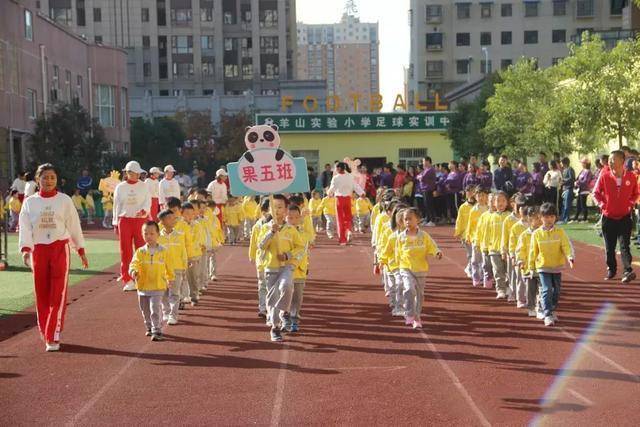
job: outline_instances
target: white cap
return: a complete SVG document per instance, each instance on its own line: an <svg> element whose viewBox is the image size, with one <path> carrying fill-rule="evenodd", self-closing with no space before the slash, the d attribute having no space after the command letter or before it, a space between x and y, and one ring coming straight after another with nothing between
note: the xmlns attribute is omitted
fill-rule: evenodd
<svg viewBox="0 0 640 427"><path fill-rule="evenodd" d="M164 172L173 172L175 173L176 171L172 165L167 165L166 167L165 165Z"/></svg>
<svg viewBox="0 0 640 427"><path fill-rule="evenodd" d="M157 167L152 167L151 169L150 167L149 173L152 174L158 173L159 175L162 171Z"/></svg>
<svg viewBox="0 0 640 427"><path fill-rule="evenodd" d="M132 172L140 174L140 173L144 172L140 165L137 161L129 161L126 165L124 169L126 171Z"/></svg>
<svg viewBox="0 0 640 427"><path fill-rule="evenodd" d="M216 177L223 176L228 176L228 174L225 170L221 168L216 171Z"/></svg>

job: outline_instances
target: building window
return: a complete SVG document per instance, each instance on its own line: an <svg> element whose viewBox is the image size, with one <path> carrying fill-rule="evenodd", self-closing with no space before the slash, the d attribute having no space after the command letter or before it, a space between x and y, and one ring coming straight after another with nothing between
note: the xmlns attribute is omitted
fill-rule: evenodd
<svg viewBox="0 0 640 427"><path fill-rule="evenodd" d="M192 20L192 9L171 9L170 13L171 15L171 20L173 24L180 25L187 25L191 24Z"/></svg>
<svg viewBox="0 0 640 427"><path fill-rule="evenodd" d="M225 38L224 41L224 50L228 52L235 50L236 50L235 47L236 44L234 39L232 38Z"/></svg>
<svg viewBox="0 0 640 427"><path fill-rule="evenodd" d="M157 0L156 6L157 8L157 25L160 26L166 26L166 10L165 1L163 0ZM168 90L167 93L168 95Z"/></svg>
<svg viewBox="0 0 640 427"><path fill-rule="evenodd" d="M203 89L202 93L204 97L205 96L212 96L214 94L214 90L212 89Z"/></svg>
<svg viewBox="0 0 640 427"><path fill-rule="evenodd" d="M24 35L27 40L32 41L33 41L33 29L32 12L28 10L24 10L24 22L25 26Z"/></svg>
<svg viewBox="0 0 640 427"><path fill-rule="evenodd" d="M538 2L534 1L524 2L525 8L525 17L537 17L538 15L538 9L539 5Z"/></svg>
<svg viewBox="0 0 640 427"><path fill-rule="evenodd" d="M512 32L510 31L502 31L501 34L501 44L504 45L511 45L512 43Z"/></svg>
<svg viewBox="0 0 640 427"><path fill-rule="evenodd" d="M144 22L149 22L149 8L142 8L141 11L141 21Z"/></svg>
<svg viewBox="0 0 640 427"><path fill-rule="evenodd" d="M501 16L504 17L511 17L512 15L512 4L510 3L505 3L501 4Z"/></svg>
<svg viewBox="0 0 640 427"><path fill-rule="evenodd" d="M28 118L31 119L35 119L37 115L37 92L31 89L27 89L27 100Z"/></svg>
<svg viewBox="0 0 640 427"><path fill-rule="evenodd" d="M277 64L269 63L263 63L262 65L261 74L261 78L270 80L273 79L277 79L279 76L279 68Z"/></svg>
<svg viewBox="0 0 640 427"><path fill-rule="evenodd" d="M481 59L481 73L484 74L490 74L492 71L492 60L487 61L483 59L482 61Z"/></svg>
<svg viewBox="0 0 640 427"><path fill-rule="evenodd" d="M427 78L434 77L442 77L443 75L443 70L444 62L442 61L427 61L426 66L426 76Z"/></svg>
<svg viewBox="0 0 640 427"><path fill-rule="evenodd" d="M562 57L555 57L553 58L552 59L552 65L555 66L559 64L564 58Z"/></svg>
<svg viewBox="0 0 640 427"><path fill-rule="evenodd" d="M245 63L247 64L242 64L242 78L245 79L251 79L253 76L253 64L251 63Z"/></svg>
<svg viewBox="0 0 640 427"><path fill-rule="evenodd" d="M181 63L173 62L173 76L177 78L189 78L193 76L193 63Z"/></svg>
<svg viewBox="0 0 640 427"><path fill-rule="evenodd" d="M279 54L279 42L278 37L260 37L260 54Z"/></svg>
<svg viewBox="0 0 640 427"><path fill-rule="evenodd" d="M260 20L259 24L261 28L264 27L270 28L271 27L276 27L278 24L278 15L277 10L261 10L260 13Z"/></svg>
<svg viewBox="0 0 640 427"><path fill-rule="evenodd" d="M480 45L483 46L491 45L491 40L492 36L491 32L481 32L480 39Z"/></svg>
<svg viewBox="0 0 640 427"><path fill-rule="evenodd" d="M83 79L81 75L77 75L76 88L76 97L78 100L83 98L84 94L83 93Z"/></svg>
<svg viewBox="0 0 640 427"><path fill-rule="evenodd" d="M93 11L93 18L94 22L101 22L101 8L94 8Z"/></svg>
<svg viewBox="0 0 640 427"><path fill-rule="evenodd" d="M318 171L320 159L319 154L319 150L292 150L291 153L292 157L301 157L306 158L307 166L313 168L314 171Z"/></svg>
<svg viewBox="0 0 640 427"><path fill-rule="evenodd" d="M167 79L168 77L168 64L164 62L160 62L162 63L159 63L159 70L158 68L159 74L159 79Z"/></svg>
<svg viewBox="0 0 640 427"><path fill-rule="evenodd" d="M555 43L565 43L566 41L566 30L560 29L562 30L552 30L552 42Z"/></svg>
<svg viewBox="0 0 640 427"><path fill-rule="evenodd" d="M227 78L234 78L239 76L238 65L236 64L225 64L224 67L224 76Z"/></svg>
<svg viewBox="0 0 640 427"><path fill-rule="evenodd" d="M210 50L214 48L214 36L201 36L201 50Z"/></svg>
<svg viewBox="0 0 640 427"><path fill-rule="evenodd" d="M150 36L142 36L142 45L144 49L149 49L150 47Z"/></svg>
<svg viewBox="0 0 640 427"><path fill-rule="evenodd" d="M594 0L577 0L576 7L576 17L581 18L594 17Z"/></svg>
<svg viewBox="0 0 640 427"><path fill-rule="evenodd" d="M60 8L60 5L56 6L50 5L50 18L56 22L65 25L71 25L72 21L72 10L69 2L67 5L63 5Z"/></svg>
<svg viewBox="0 0 640 427"><path fill-rule="evenodd" d="M169 96L169 90L165 89L161 89L160 91L159 89L159 96Z"/></svg>
<svg viewBox="0 0 640 427"><path fill-rule="evenodd" d="M442 14L442 6L438 5L427 5L426 8L426 19L428 23L437 23L441 22Z"/></svg>
<svg viewBox="0 0 640 427"><path fill-rule="evenodd" d="M98 44L102 44L103 40L103 37L100 35L95 35L94 38L95 43Z"/></svg>
<svg viewBox="0 0 640 427"><path fill-rule="evenodd" d="M172 54L189 54L193 53L193 36L172 36Z"/></svg>
<svg viewBox="0 0 640 427"><path fill-rule="evenodd" d="M146 62L144 63L143 64L143 76L146 77L151 77L152 73L151 68L151 64L150 62Z"/></svg>
<svg viewBox="0 0 640 427"><path fill-rule="evenodd" d="M511 59L502 59L501 62L501 68L502 70L506 69L513 64Z"/></svg>
<svg viewBox="0 0 640 427"><path fill-rule="evenodd" d="M482 3L480 4L481 10L481 18L491 18L492 14L492 3Z"/></svg>
<svg viewBox="0 0 640 427"><path fill-rule="evenodd" d="M470 10L471 4L469 3L458 3L457 5L456 3L457 11L457 18L460 19L469 19L470 17Z"/></svg>
<svg viewBox="0 0 640 427"><path fill-rule="evenodd" d="M121 123L121 127L126 129L129 121L128 118L128 113L127 102L128 98L127 93L127 88L121 87L120 101Z"/></svg>
<svg viewBox="0 0 640 427"><path fill-rule="evenodd" d="M456 45L459 46L470 46L470 33L457 33L456 36Z"/></svg>
<svg viewBox="0 0 640 427"><path fill-rule="evenodd" d="M457 74L468 74L469 70L469 61L468 59L465 59L461 60L457 60L456 63Z"/></svg>
<svg viewBox="0 0 640 427"><path fill-rule="evenodd" d="M201 68L203 77L207 76L208 77L213 76L214 74L214 60L212 59L203 59L201 64Z"/></svg>
<svg viewBox="0 0 640 427"><path fill-rule="evenodd" d="M80 27L84 27L86 24L85 0L77 0L76 3L76 13L77 25Z"/></svg>
<svg viewBox="0 0 640 427"><path fill-rule="evenodd" d="M424 148L399 148L399 161L398 165L403 166L405 169L411 166L415 167L421 163L423 158L428 156L428 149Z"/></svg>
<svg viewBox="0 0 640 427"><path fill-rule="evenodd" d="M209 22L213 21L213 6L212 4L204 5L202 1L201 3L201 7L200 12L201 13L200 18L202 22Z"/></svg>
<svg viewBox="0 0 640 427"><path fill-rule="evenodd" d="M524 44L537 44L538 42L538 31L533 30L531 31L524 31Z"/></svg>
<svg viewBox="0 0 640 427"><path fill-rule="evenodd" d="M66 69L65 78L65 101L67 102L71 102L72 100L72 92L71 83L72 75L70 71Z"/></svg>
<svg viewBox="0 0 640 427"><path fill-rule="evenodd" d="M101 126L106 127L115 127L115 110L114 87L106 85L95 85L95 113Z"/></svg>
<svg viewBox="0 0 640 427"><path fill-rule="evenodd" d="M252 39L250 38L242 38L240 39L241 43L241 57L244 58L251 58L252 56Z"/></svg>
<svg viewBox="0 0 640 427"><path fill-rule="evenodd" d="M626 4L625 0L610 0L610 15L613 16L620 16L623 14L623 10Z"/></svg>
<svg viewBox="0 0 640 427"><path fill-rule="evenodd" d="M426 35L426 44L427 50L441 50L443 46L443 33L430 33Z"/></svg>
<svg viewBox="0 0 640 427"><path fill-rule="evenodd" d="M553 16L566 16L567 1L565 0L554 0L553 3Z"/></svg>

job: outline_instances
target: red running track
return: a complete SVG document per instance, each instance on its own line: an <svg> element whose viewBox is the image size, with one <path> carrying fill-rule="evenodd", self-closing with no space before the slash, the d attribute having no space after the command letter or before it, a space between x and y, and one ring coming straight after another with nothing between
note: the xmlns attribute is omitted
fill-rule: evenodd
<svg viewBox="0 0 640 427"><path fill-rule="evenodd" d="M363 238L347 249L323 240L313 251L310 279L307 286L301 332L280 344L268 342L268 330L256 316L254 269L245 257L246 247L225 247L220 255L221 281L206 293L200 306L184 311L180 325L165 328L169 340L152 344L145 335L134 293L123 294L113 281L115 274L98 276L72 288L67 327L63 337L63 353L45 353L39 340L32 310L0 321L0 413L13 424L93 425L114 424L298 425L323 424L360 425L603 425L638 425L640 404L637 398L640 391L639 328L640 286L602 283L604 261L600 249L577 244L577 268L564 274L559 327L548 328L507 303L496 301L494 291L472 288L462 272L464 254L448 228L429 229L445 253L445 259L433 262L426 290L424 331L413 331L389 315L379 279L372 275L370 249Z"/></svg>

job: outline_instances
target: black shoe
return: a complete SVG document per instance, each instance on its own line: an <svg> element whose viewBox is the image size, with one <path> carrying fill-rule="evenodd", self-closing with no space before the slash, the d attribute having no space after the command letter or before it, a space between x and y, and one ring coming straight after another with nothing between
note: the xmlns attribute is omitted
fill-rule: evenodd
<svg viewBox="0 0 640 427"><path fill-rule="evenodd" d="M282 335L280 329L275 327L271 329L270 333L270 337L271 341L275 342L279 342L282 341Z"/></svg>
<svg viewBox="0 0 640 427"><path fill-rule="evenodd" d="M151 341L163 341L164 339L164 338L161 333L156 333L151 335Z"/></svg>
<svg viewBox="0 0 640 427"><path fill-rule="evenodd" d="M623 275L622 282L623 283L628 283L636 279L636 273L632 271L628 272L627 272Z"/></svg>
<svg viewBox="0 0 640 427"><path fill-rule="evenodd" d="M261 318L266 319L267 316L266 313L262 312L258 312L258 317Z"/></svg>
<svg viewBox="0 0 640 427"><path fill-rule="evenodd" d="M607 271L607 274L604 279L605 281L613 279L616 275L616 272L614 271Z"/></svg>
<svg viewBox="0 0 640 427"><path fill-rule="evenodd" d="M152 336L152 334L151 329L147 329L145 335L146 336Z"/></svg>

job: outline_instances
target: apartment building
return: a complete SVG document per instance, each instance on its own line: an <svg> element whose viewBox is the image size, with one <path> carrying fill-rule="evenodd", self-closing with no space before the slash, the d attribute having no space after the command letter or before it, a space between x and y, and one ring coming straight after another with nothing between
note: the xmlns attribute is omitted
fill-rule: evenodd
<svg viewBox="0 0 640 427"><path fill-rule="evenodd" d="M259 94L278 94L280 80L293 79L295 67L295 0L40 0L41 8L53 19L68 26L91 41L123 48L128 52L127 69L131 97L175 96L240 95L247 91Z"/></svg>
<svg viewBox="0 0 640 427"><path fill-rule="evenodd" d="M297 23L297 42L298 46L297 67L297 75L299 79L318 80L327 80L328 95L336 95L344 99L351 99L353 94L359 94L368 100L371 94L378 94L380 86L379 77L379 38L378 23L364 23L353 13L344 12L340 23L311 25L301 23Z"/></svg>
<svg viewBox="0 0 640 427"><path fill-rule="evenodd" d="M55 22L38 10L38 0L3 0L0 16L0 189L29 163L29 139L37 118L48 111L57 102L76 103L82 105L104 128L111 150L127 153L129 148L128 90L126 72L126 52L122 49L96 45L78 36L67 27Z"/></svg>
<svg viewBox="0 0 640 427"><path fill-rule="evenodd" d="M567 43L577 39L585 31L617 32L623 29L623 14L626 4L626 0L469 0L465 1L435 0L411 0L409 19L411 27L411 52L407 80L409 102L412 106L416 97L422 100L432 99L436 93L445 94L459 86L479 80L486 74L509 66L522 57L536 58L540 67L549 67L569 54Z"/></svg>

